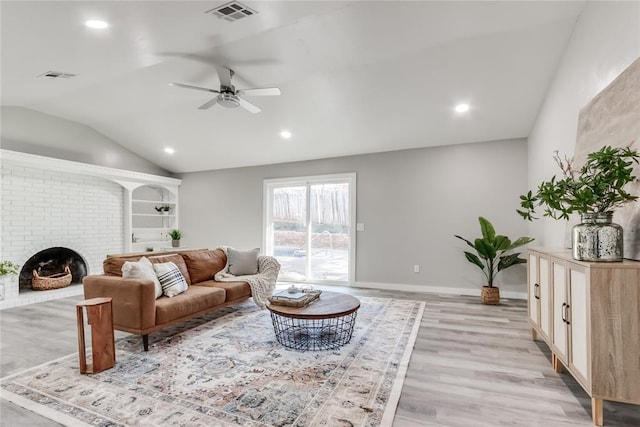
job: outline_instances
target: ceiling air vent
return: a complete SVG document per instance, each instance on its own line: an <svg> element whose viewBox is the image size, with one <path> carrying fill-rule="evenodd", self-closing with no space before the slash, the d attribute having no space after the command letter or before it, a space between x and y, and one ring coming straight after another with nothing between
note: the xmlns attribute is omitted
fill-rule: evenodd
<svg viewBox="0 0 640 427"><path fill-rule="evenodd" d="M214 15L221 19L224 19L228 21L233 22L251 15L257 14L256 11L236 1L232 1L216 8L207 11L204 13L209 13Z"/></svg>
<svg viewBox="0 0 640 427"><path fill-rule="evenodd" d="M54 71L49 71L47 72L42 74L36 77L40 78L44 77L52 79L67 79L72 78L78 76L75 74L66 73Z"/></svg>

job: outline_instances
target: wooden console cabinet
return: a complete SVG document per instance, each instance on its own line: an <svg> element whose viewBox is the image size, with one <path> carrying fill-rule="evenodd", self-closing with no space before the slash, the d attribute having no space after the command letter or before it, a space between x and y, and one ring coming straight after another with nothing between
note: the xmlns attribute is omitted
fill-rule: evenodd
<svg viewBox="0 0 640 427"><path fill-rule="evenodd" d="M533 339L542 338L552 350L552 363L558 373L565 367L592 398L592 418L595 425L603 425L603 399L640 405L640 262L627 260L613 263L599 263L575 261L569 250L534 248L528 250L528 315Z"/></svg>

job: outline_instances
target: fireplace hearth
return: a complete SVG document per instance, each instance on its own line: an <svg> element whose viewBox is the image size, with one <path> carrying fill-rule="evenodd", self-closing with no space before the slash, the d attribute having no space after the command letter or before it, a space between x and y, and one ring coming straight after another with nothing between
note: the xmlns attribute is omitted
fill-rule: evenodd
<svg viewBox="0 0 640 427"><path fill-rule="evenodd" d="M83 278L87 275L87 264L81 255L71 249L63 247L52 247L38 252L29 258L24 264L19 274L19 292L32 291L32 282L34 269L41 277L64 272L66 266L68 266L72 275L72 284L76 283L81 283Z"/></svg>

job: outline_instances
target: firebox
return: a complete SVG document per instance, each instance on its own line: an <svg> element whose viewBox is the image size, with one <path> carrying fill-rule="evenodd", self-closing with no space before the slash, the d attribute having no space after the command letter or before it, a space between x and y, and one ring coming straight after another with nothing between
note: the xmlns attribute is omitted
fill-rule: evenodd
<svg viewBox="0 0 640 427"><path fill-rule="evenodd" d="M41 251L30 257L24 264L19 275L19 292L27 291L32 289L33 270L37 271L39 276L50 276L58 273L62 273L68 265L72 275L72 284L77 283L81 283L83 278L87 275L87 264L81 255L71 249L62 247L53 247Z"/></svg>

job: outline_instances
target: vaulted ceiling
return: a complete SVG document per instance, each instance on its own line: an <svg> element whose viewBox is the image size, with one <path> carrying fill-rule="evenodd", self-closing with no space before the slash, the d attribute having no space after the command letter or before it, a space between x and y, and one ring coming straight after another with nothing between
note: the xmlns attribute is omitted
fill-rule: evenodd
<svg viewBox="0 0 640 427"><path fill-rule="evenodd" d="M282 1L242 1L258 13L231 23L205 12L226 3L222 1L1 1L1 105L20 106L85 124L171 172L184 172L311 159L430 146L527 137L584 3L580 2ZM205 111L197 108L212 98L214 94L168 86L169 81L219 89L216 65L233 69L236 88L280 87L282 96L248 98L263 111L255 115L241 108L227 109L217 105ZM100 19L109 22L109 28L96 31L83 25L87 19ZM77 77L52 79L37 77L49 71L69 73ZM467 114L455 113L454 106L460 102L471 105ZM294 135L288 140L281 138L280 131L287 129ZM165 146L175 148L174 155L164 153Z"/></svg>

